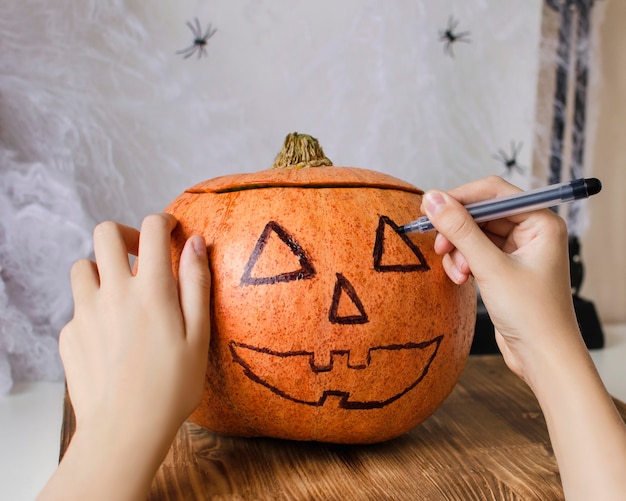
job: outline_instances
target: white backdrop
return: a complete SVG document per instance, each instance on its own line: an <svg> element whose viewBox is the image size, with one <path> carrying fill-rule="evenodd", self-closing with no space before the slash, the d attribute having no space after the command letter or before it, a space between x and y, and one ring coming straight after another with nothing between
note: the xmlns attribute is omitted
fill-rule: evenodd
<svg viewBox="0 0 626 501"><path fill-rule="evenodd" d="M511 142L522 143L517 160L525 172L513 172L509 179L523 187L529 186L542 2L538 0L317 0L180 1L100 0L2 0L0 12L0 392L8 391L14 379L61 379L62 371L57 352L57 334L72 312L68 275L72 262L91 253L91 231L96 223L107 218L137 226L145 214L160 210L185 188L203 179L236 172L256 171L270 166L287 132L298 131L316 136L335 165L352 165L387 172L423 188L449 188L489 174L504 174L504 166L493 156L501 149L510 155ZM185 59L175 52L192 44L193 36L185 23L198 17L203 28L210 23L218 30L208 43L206 57ZM469 43L453 43L454 57L446 53L439 34L446 29L450 16L459 21L455 32L469 31Z"/></svg>

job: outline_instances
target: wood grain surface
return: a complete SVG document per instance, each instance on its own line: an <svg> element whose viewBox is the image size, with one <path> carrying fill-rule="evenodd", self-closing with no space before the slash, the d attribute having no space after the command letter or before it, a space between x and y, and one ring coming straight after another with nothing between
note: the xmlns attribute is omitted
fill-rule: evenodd
<svg viewBox="0 0 626 501"><path fill-rule="evenodd" d="M526 386L507 369L499 355L471 356L454 392L431 417L406 435L381 444L362 446L349 446L268 439L246 439L221 436L202 429L190 422L184 424L155 478L149 499L154 500L411 500L537 500L546 501L563 499L559 475L548 437L545 421L534 396ZM61 434L61 456L69 443L75 425L71 405L66 397L63 427ZM615 402L622 415L626 417L626 404Z"/></svg>

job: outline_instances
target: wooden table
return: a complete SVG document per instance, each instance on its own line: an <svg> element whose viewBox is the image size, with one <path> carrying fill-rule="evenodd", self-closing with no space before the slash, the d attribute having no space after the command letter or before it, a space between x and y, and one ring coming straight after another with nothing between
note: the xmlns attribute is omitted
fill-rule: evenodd
<svg viewBox="0 0 626 501"><path fill-rule="evenodd" d="M471 356L460 380L452 394L430 418L406 435L382 444L362 446L349 446L268 439L246 439L221 436L204 430L189 422L183 425L153 483L150 500L376 500L537 500L546 501L563 499L559 475L548 437L545 421L535 398L526 385L508 370L499 355ZM65 451L74 429L73 413L66 399L61 441L61 454ZM626 418L626 404L615 401L622 415Z"/></svg>

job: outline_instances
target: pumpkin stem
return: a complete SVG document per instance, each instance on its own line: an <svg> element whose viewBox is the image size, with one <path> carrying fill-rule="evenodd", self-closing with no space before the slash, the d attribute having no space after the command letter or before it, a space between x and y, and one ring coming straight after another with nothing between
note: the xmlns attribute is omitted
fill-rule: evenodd
<svg viewBox="0 0 626 501"><path fill-rule="evenodd" d="M333 166L332 162L326 157L317 139L309 135L294 132L287 135L282 148L276 157L271 169L298 169L306 167Z"/></svg>

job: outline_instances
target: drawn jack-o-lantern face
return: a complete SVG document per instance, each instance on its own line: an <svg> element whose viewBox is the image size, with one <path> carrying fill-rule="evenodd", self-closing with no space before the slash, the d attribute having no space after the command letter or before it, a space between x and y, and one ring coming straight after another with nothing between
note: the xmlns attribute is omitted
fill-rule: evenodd
<svg viewBox="0 0 626 501"><path fill-rule="evenodd" d="M200 231L207 241L212 275L212 335L204 399L191 419L208 429L228 434L351 443L377 442L403 434L431 414L453 389L469 353L475 310L475 293L471 283L458 287L448 280L433 249L434 235L399 234L397 226L418 217L422 191L387 175L355 168L320 167L300 170L270 171L219 178L194 186L174 201L167 210L181 221L174 235L174 259L189 235Z"/></svg>
<svg viewBox="0 0 626 501"><path fill-rule="evenodd" d="M255 382L264 386L277 395L293 402L314 406L324 406L328 397L339 397L338 406L347 409L371 409L386 407L415 387L426 374L444 336L439 335L433 338L421 341L367 346L366 359L356 362L350 358L350 347L338 344L338 348L330 350L330 361L322 365L316 364L315 352L299 349L280 352L269 346L255 346L243 342L231 341L230 346L234 361L242 366L245 375ZM270 221L265 227L249 258L240 281L241 286L265 286L286 282L314 279L317 273L313 264L314 254L310 256L290 233L275 221ZM422 273L430 269L419 247L405 235L398 232L398 225L386 216L380 216L372 256L372 269L379 273ZM332 294L328 296L328 323L342 325L357 325L370 323L365 306L353 284L341 272L337 272ZM379 386L378 381L394 370L398 363L412 369L386 386L371 400L359 395L360 389ZM333 371L340 372L347 370L354 378L336 377ZM277 263L291 259L290 267L276 267ZM296 380L289 376L294 372L300 372L304 377ZM388 245L391 238L397 241L395 246ZM399 252L397 243L406 248ZM285 254L286 259L278 259L279 254ZM273 246L268 245L271 240L275 242ZM342 329L336 329L339 337ZM324 378L327 383L319 384Z"/></svg>

